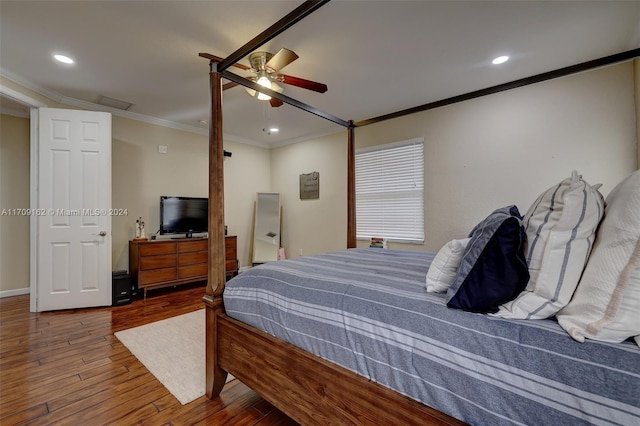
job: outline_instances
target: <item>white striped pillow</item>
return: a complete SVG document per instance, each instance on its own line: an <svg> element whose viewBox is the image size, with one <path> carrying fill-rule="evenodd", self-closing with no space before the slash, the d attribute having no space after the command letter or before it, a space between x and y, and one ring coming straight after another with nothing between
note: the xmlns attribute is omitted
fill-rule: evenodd
<svg viewBox="0 0 640 426"><path fill-rule="evenodd" d="M559 324L577 341L582 341L586 338L609 342L620 342L634 335L636 343L640 346L640 170L632 174L613 189L607 198L607 204L604 218L598 232L592 254L572 300L557 316Z"/></svg>
<svg viewBox="0 0 640 426"><path fill-rule="evenodd" d="M460 264L462 256L471 238L457 240L455 239L450 241L441 248L433 260L428 270L426 277L426 284L427 292L438 292L436 293L446 292L452 284L456 276L458 268Z"/></svg>
<svg viewBox="0 0 640 426"><path fill-rule="evenodd" d="M536 200L525 215L523 222L527 236L525 254L530 274L530 279L525 290L514 300L501 306L495 315L506 318L531 319L541 319L551 317L569 302L576 288L588 259L595 237L595 232L604 212L604 202L602 196L597 189L601 185L589 186L575 170L571 177L548 189Z"/></svg>

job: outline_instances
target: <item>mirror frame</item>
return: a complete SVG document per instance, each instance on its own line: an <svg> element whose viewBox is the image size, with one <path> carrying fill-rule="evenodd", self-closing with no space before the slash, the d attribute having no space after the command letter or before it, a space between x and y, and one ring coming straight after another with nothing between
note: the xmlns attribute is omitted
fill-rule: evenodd
<svg viewBox="0 0 640 426"><path fill-rule="evenodd" d="M262 193L258 192L256 196L254 215L252 261L254 265L278 260L278 256L281 242L281 214L280 193Z"/></svg>

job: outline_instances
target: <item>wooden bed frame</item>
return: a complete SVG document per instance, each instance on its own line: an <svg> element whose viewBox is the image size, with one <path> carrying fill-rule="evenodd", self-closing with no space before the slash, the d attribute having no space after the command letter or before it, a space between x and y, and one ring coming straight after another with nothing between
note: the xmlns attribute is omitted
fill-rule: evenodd
<svg viewBox="0 0 640 426"><path fill-rule="evenodd" d="M634 58L640 56L640 48L500 85L355 123L324 113L287 96L267 89L226 70L230 66L328 2L309 0L224 59L203 52L199 55L210 60L211 114L209 128L209 270L206 294L203 298L206 310L206 392L209 399L219 396L229 372L294 420L302 424L391 424L418 425L437 424L460 425L464 423L416 401L234 319L225 314L222 296L225 284L224 209L222 99L222 78L264 93L286 103L344 126L348 133L347 232L347 248L356 248L355 191L355 128L446 105Z"/></svg>
<svg viewBox="0 0 640 426"><path fill-rule="evenodd" d="M213 376L213 384L207 376L208 389L214 389L208 396L213 397L217 395L217 390L224 382L228 372L251 388L291 418L304 425L316 424L323 425L368 424L397 425L462 425L463 423L354 373L327 361L212 309L207 309L208 330L216 330L215 336L207 332L207 348L215 348L207 356L207 362L217 366L216 370L219 376Z"/></svg>

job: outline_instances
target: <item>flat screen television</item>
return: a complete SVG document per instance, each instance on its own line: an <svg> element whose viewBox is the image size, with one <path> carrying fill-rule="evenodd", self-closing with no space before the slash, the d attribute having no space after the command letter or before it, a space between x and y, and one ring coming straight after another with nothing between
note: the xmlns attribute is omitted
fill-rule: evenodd
<svg viewBox="0 0 640 426"><path fill-rule="evenodd" d="M208 232L208 198L165 196L160 196L160 234L187 234Z"/></svg>

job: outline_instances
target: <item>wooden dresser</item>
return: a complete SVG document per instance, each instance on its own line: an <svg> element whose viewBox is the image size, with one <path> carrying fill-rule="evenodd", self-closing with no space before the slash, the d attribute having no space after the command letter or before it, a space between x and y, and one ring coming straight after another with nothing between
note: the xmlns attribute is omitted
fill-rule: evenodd
<svg viewBox="0 0 640 426"><path fill-rule="evenodd" d="M208 239L204 238L183 238L185 239L129 241L129 272L140 290L144 290L145 298L147 290L190 283L200 281L206 281L208 277ZM237 236L225 236L225 264L227 278L237 275L238 271L237 248Z"/></svg>

